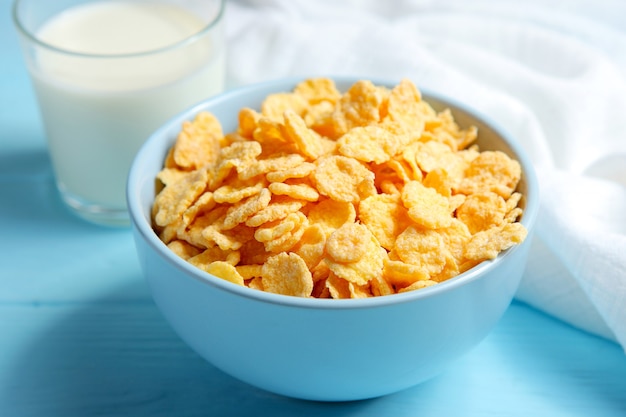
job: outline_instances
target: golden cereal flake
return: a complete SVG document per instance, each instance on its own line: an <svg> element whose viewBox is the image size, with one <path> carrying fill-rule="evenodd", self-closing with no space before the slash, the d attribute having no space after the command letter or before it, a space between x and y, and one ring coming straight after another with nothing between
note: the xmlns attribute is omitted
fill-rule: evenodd
<svg viewBox="0 0 626 417"><path fill-rule="evenodd" d="M489 191L472 194L467 196L462 204L456 209L456 217L467 225L470 233L474 234L480 231L488 229L494 226L498 226L504 222L504 217L507 211L506 201L496 193Z"/></svg>
<svg viewBox="0 0 626 417"><path fill-rule="evenodd" d="M519 223L505 223L505 224L479 232L472 236L465 248L464 255L467 260L476 261L494 259L501 252L515 245L523 242L527 235L527 231L523 225Z"/></svg>
<svg viewBox="0 0 626 417"><path fill-rule="evenodd" d="M331 273L325 281L325 287L329 290L330 296L334 299L351 299L351 294L348 281L332 273Z"/></svg>
<svg viewBox="0 0 626 417"><path fill-rule="evenodd" d="M344 262L334 259L329 255L324 259L333 273L342 278L358 285L365 285L374 278L382 275L383 263L387 255L386 250L381 247L371 232L365 226L361 230L363 234L361 238L364 243L363 251L359 250L360 253L367 254L367 256L362 256L358 259L350 262ZM341 228L329 236L326 247L326 252L330 249L328 243L333 238L333 234L340 232Z"/></svg>
<svg viewBox="0 0 626 417"><path fill-rule="evenodd" d="M322 261L325 253L326 240L327 236L322 226L318 224L312 224L307 227L296 246L291 249L292 251L300 256L311 270Z"/></svg>
<svg viewBox="0 0 626 417"><path fill-rule="evenodd" d="M173 222L179 218L186 209L190 207L201 194L205 191L208 179L208 174L206 170L202 169L187 174L177 181L167 186L156 196L154 204L154 220L157 226L165 226Z"/></svg>
<svg viewBox="0 0 626 417"><path fill-rule="evenodd" d="M217 246L213 246L206 249L200 253L188 259L188 262L195 266L200 267L204 270L210 264L216 261L221 261L229 263L228 260L233 260L231 255L238 252L230 250L223 250Z"/></svg>
<svg viewBox="0 0 626 417"><path fill-rule="evenodd" d="M284 113L289 110L293 111L299 115L302 115L308 107L308 102L301 95L288 92L276 93L268 95L261 104L261 112L262 116L277 122L282 122Z"/></svg>
<svg viewBox="0 0 626 417"><path fill-rule="evenodd" d="M286 221L291 218L294 222L295 226L292 230L288 231L276 238L265 242L263 242L266 251L276 253L289 251L300 241L304 233L307 229L309 225L309 222L306 216L300 212L296 212L287 216Z"/></svg>
<svg viewBox="0 0 626 417"><path fill-rule="evenodd" d="M359 206L359 218L364 225L371 231L383 247L388 250L392 250L397 236L405 230L412 222L405 207L403 205L399 194L377 194L360 201Z"/></svg>
<svg viewBox="0 0 626 417"><path fill-rule="evenodd" d="M197 255L203 251L201 249L183 240L174 240L167 244L168 248L182 259L187 260Z"/></svg>
<svg viewBox="0 0 626 417"><path fill-rule="evenodd" d="M380 164L389 160L391 156L386 150L386 143L391 141L392 134L386 130L378 126L363 126L361 127L355 127L340 137L337 142L338 146L338 152L345 156L353 158L366 163L372 162Z"/></svg>
<svg viewBox="0 0 626 417"><path fill-rule="evenodd" d="M288 199L282 200L276 200L273 198L269 205L263 208L246 220L245 224L250 227L258 227L266 223L286 218L291 213L293 213L299 210L307 203L304 201Z"/></svg>
<svg viewBox="0 0 626 417"><path fill-rule="evenodd" d="M294 89L294 93L301 96L311 105L323 102L336 103L341 98L341 94L338 90L333 80L328 78L312 78L303 81L296 85Z"/></svg>
<svg viewBox="0 0 626 417"><path fill-rule="evenodd" d="M245 265L237 265L235 266L238 273L243 277L244 281L250 280L254 278L260 278L262 275L262 264L247 264Z"/></svg>
<svg viewBox="0 0 626 417"><path fill-rule="evenodd" d="M325 148L320 135L316 132L308 128L304 120L297 114L288 109L284 114L284 125L285 135L289 141L293 143L298 151L304 156L312 160L314 160L325 153Z"/></svg>
<svg viewBox="0 0 626 417"><path fill-rule="evenodd" d="M443 237L435 230L425 229L421 229L411 226L398 236L395 243L394 251L402 261L421 267L425 271L431 276L439 274L443 270L450 252L446 246Z"/></svg>
<svg viewBox="0 0 626 417"><path fill-rule="evenodd" d="M356 202L370 195L375 194L374 175L368 168L355 159L337 155L323 157L317 160L317 166L312 175L315 183L320 194L327 196L334 200L342 202ZM370 191L374 188L374 192Z"/></svg>
<svg viewBox="0 0 626 417"><path fill-rule="evenodd" d="M243 286L244 282L243 277L240 275L235 267L229 263L222 261L215 261L210 264L204 268L206 272L230 282L238 285Z"/></svg>
<svg viewBox="0 0 626 417"><path fill-rule="evenodd" d="M408 286L419 280L428 280L430 276L427 270L420 265L411 264L398 260L385 259L383 273L383 277L386 282L399 288L403 288Z"/></svg>
<svg viewBox="0 0 626 417"><path fill-rule="evenodd" d="M312 173L315 168L315 164L308 162L303 162L299 165L288 168L269 172L265 175L268 182L284 182L289 179L299 179L308 177Z"/></svg>
<svg viewBox="0 0 626 417"><path fill-rule="evenodd" d="M185 170L194 170L200 168L205 165L213 163L217 160L220 149L220 141L222 137L221 128L213 115L206 113L200 113L195 120L191 122L187 121L183 123L181 132L179 134L173 149L172 157L177 166ZM214 120L217 127L212 128L203 125L201 121L205 119ZM206 122L210 125L212 122Z"/></svg>
<svg viewBox="0 0 626 417"><path fill-rule="evenodd" d="M254 110L249 108L242 108L239 112L238 118L239 122L237 132L238 134L247 139L252 139L255 131L258 125L259 119L262 117L261 114Z"/></svg>
<svg viewBox="0 0 626 417"><path fill-rule="evenodd" d="M418 224L424 227L433 229L447 227L451 222L451 218L448 199L438 193L434 189L426 187L421 183L417 181L411 181L404 186L402 193L402 200L405 206L408 210L409 217Z"/></svg>
<svg viewBox="0 0 626 417"><path fill-rule="evenodd" d="M413 82L407 79L403 79L391 91L388 98L386 111L388 118L403 125L407 129L412 131L415 135L419 136L423 130L425 125L423 110L421 103L421 95Z"/></svg>
<svg viewBox="0 0 626 417"><path fill-rule="evenodd" d="M363 80L355 82L344 95L340 99L338 105L333 114L334 140L347 132L351 129L358 126L365 126L380 121L380 108L386 97L386 90L378 87L368 80Z"/></svg>
<svg viewBox="0 0 626 417"><path fill-rule="evenodd" d="M309 297L313 289L313 282L311 273L303 259L294 253L281 252L268 258L267 262L263 264L262 271L263 287L265 291L279 294L303 297Z"/></svg>
<svg viewBox="0 0 626 417"><path fill-rule="evenodd" d="M504 198L509 198L515 189L521 177L521 168L520 164L501 151L484 151L471 161L465 172L465 177L459 186L459 192L469 194L487 191L492 191Z"/></svg>
<svg viewBox="0 0 626 417"><path fill-rule="evenodd" d="M318 224L325 230L326 234L330 234L335 230L339 228L344 224L354 222L356 218L356 211L353 203L337 201L329 199L325 199L320 201L309 209L308 217L311 224Z"/></svg>
<svg viewBox="0 0 626 417"><path fill-rule="evenodd" d="M437 284L437 281L429 280L418 280L409 286L401 289L397 292L399 293L403 293L407 292L421 289L432 286Z"/></svg>
<svg viewBox="0 0 626 417"><path fill-rule="evenodd" d="M224 229L228 230L233 228L239 224L244 222L249 218L264 208L267 207L271 199L271 193L268 188L263 188L259 193L248 198L238 203L230 208L227 213L224 222Z"/></svg>
<svg viewBox="0 0 626 417"><path fill-rule="evenodd" d="M268 187L273 195L281 195L288 196L296 200L300 200L312 202L319 200L319 194L315 188L307 184L296 184L280 183L274 182L270 183Z"/></svg>
<svg viewBox="0 0 626 417"><path fill-rule="evenodd" d="M229 184L221 186L214 191L213 196L214 200L218 203L224 203L235 204L246 198L253 196L261 192L265 184L261 183L256 183L253 185L239 187L239 184L234 186Z"/></svg>
<svg viewBox="0 0 626 417"><path fill-rule="evenodd" d="M357 261L363 257L367 256L367 251L370 247L368 236L370 232L364 225L357 223L346 223L331 234L326 242L326 253L335 261L344 263Z"/></svg>

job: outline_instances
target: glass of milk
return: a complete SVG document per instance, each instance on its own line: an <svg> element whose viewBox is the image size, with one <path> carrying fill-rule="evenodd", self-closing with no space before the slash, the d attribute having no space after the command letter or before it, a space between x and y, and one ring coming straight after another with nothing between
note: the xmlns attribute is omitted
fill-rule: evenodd
<svg viewBox="0 0 626 417"><path fill-rule="evenodd" d="M13 11L15 25L20 36L26 62L38 101L58 188L65 203L83 218L102 225L123 226L129 224L125 196L126 179L133 157L146 138L170 117L223 89L225 76L225 51L222 19L226 0L16 0Z"/></svg>

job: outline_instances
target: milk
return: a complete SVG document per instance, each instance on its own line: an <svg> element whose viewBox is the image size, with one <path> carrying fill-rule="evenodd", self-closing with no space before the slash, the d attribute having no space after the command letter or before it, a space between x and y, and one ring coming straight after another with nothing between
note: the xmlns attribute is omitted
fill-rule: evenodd
<svg viewBox="0 0 626 417"><path fill-rule="evenodd" d="M65 198L71 204L100 206L104 210L125 210L125 184L131 162L138 149L147 137L170 117L223 88L224 54L214 38L207 36L183 46L175 44L202 30L207 24L187 11L172 5L132 3L123 1L96 1L71 8L47 21L35 35L42 41L72 53L59 53L46 49L38 50L31 71L34 85L39 101L57 181Z"/></svg>

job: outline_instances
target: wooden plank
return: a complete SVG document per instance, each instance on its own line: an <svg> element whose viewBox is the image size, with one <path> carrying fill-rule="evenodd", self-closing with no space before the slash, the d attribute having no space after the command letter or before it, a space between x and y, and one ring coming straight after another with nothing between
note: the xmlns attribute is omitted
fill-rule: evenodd
<svg viewBox="0 0 626 417"><path fill-rule="evenodd" d="M518 303L513 304L502 321L488 338L439 377L398 394L366 401L330 404L294 400L271 394L246 385L222 373L199 357L180 341L151 302L102 301L93 303L46 303L35 306L26 304L0 305L0 416L51 416L226 416L264 415L281 416L353 415L366 416L435 416L448 415L479 416L623 416L626 409L626 359L617 345L578 331Z"/></svg>

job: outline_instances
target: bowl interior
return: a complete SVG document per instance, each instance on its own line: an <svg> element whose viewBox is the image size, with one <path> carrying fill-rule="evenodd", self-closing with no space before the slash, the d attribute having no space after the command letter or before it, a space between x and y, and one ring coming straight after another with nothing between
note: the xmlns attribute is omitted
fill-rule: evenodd
<svg viewBox="0 0 626 417"><path fill-rule="evenodd" d="M157 174L161 169L169 148L173 145L183 122L192 119L199 111L210 111L220 120L224 132L234 131L237 127L239 110L243 107L258 109L266 96L271 93L291 91L301 78L266 82L234 89L209 99L181 113L170 120L150 137L136 155L129 175L127 191L127 202L133 226L142 237L156 252L185 273L210 285L245 296L274 303L313 307L323 306L327 308L358 308L390 303L409 301L422 297L427 297L446 290L478 277L487 269L492 268L498 261L517 249L519 244L500 254L495 260L486 261L464 273L436 285L419 290L386 297L346 300L309 299L272 294L235 285L213 276L189 264L171 252L152 230L150 214L155 195ZM530 232L534 224L538 208L538 185L531 162L519 144L493 122L451 99L420 89L423 97L436 110L450 109L457 123L463 128L473 124L478 127L477 143L481 150L499 150L518 160L522 167L522 177L517 189L524 195L520 205L524 210L521 222ZM358 78L334 78L337 88L343 93L355 82ZM394 82L373 80L374 84L392 87Z"/></svg>

